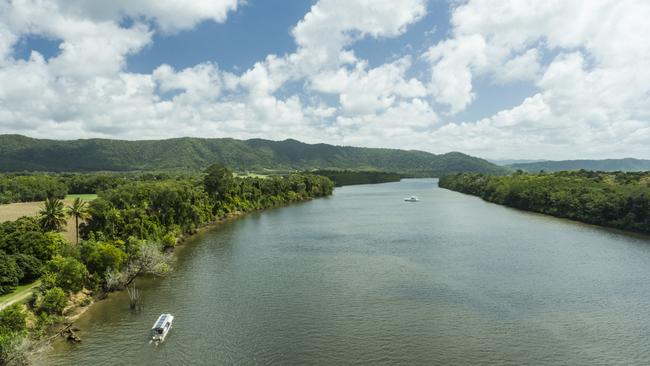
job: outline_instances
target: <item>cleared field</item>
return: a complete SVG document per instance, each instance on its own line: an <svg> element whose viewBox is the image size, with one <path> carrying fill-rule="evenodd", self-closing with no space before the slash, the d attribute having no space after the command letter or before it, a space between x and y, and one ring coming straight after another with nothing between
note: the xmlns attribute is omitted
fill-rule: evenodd
<svg viewBox="0 0 650 366"><path fill-rule="evenodd" d="M41 201L38 202L14 203L0 205L0 222L7 221L12 221L24 216L37 216L43 202ZM67 224L62 233L66 239L73 243L76 241L76 231L75 229L74 220L68 219ZM64 200L64 204L66 207L72 203L75 197L80 197L85 200L89 201L97 197L96 195L68 195Z"/></svg>
<svg viewBox="0 0 650 366"><path fill-rule="evenodd" d="M91 201L97 198L97 194L68 194L65 198L65 200L73 200L78 197L85 201Z"/></svg>

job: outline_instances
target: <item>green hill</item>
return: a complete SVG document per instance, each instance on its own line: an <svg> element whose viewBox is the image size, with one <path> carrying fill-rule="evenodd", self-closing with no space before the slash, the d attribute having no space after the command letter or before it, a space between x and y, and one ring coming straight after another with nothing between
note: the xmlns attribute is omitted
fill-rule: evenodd
<svg viewBox="0 0 650 366"><path fill-rule="evenodd" d="M378 170L435 176L453 172L479 172L491 174L505 173L505 168L497 166L482 159L455 152L437 155L421 151L336 146L324 144L306 144L295 140L273 141L260 139L242 140L227 138L178 138L162 140L131 141L104 139L58 140L36 139L18 135L0 135L0 171L9 172L27 171L76 172L90 171L197 170L216 162L229 166L238 171L276 171L322 169Z"/></svg>
<svg viewBox="0 0 650 366"><path fill-rule="evenodd" d="M579 170L581 169L595 171L607 171L611 172L616 171L630 172L637 171L650 171L650 160L645 160L630 158L622 159L585 160L548 161L512 164L508 166L514 169L520 169L525 171L534 172L544 171L549 172L573 170Z"/></svg>

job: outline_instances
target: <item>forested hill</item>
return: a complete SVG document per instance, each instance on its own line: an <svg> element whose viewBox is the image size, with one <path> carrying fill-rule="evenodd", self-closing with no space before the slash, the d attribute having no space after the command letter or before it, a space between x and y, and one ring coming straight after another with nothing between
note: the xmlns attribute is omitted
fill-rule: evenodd
<svg viewBox="0 0 650 366"><path fill-rule="evenodd" d="M242 140L227 138L179 138L163 140L130 141L105 139L61 140L36 139L18 135L0 135L0 171L8 172L29 171L130 171L145 170L202 169L213 163L220 163L239 171L338 169L373 170L415 173L437 176L452 172L477 172L493 174L505 173L506 169L481 159L456 152L438 155L420 151L335 146L324 144L306 144L295 140L273 141L260 139Z"/></svg>
<svg viewBox="0 0 650 366"><path fill-rule="evenodd" d="M531 172L538 172L543 171L550 172L570 170L580 170L580 169L596 171L622 171L626 172L641 171L650 171L650 160L645 160L630 158L622 159L586 160L547 161L511 164L510 167L516 170L518 169Z"/></svg>

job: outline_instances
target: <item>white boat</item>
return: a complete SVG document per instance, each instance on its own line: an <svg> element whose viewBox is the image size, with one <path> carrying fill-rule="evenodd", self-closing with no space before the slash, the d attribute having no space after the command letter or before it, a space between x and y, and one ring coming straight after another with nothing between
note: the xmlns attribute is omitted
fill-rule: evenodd
<svg viewBox="0 0 650 366"><path fill-rule="evenodd" d="M171 329L174 316L170 314L161 314L160 316L154 324L151 330L152 337L152 341L157 342L162 342L165 338L168 333Z"/></svg>
<svg viewBox="0 0 650 366"><path fill-rule="evenodd" d="M404 201L409 202L418 202L419 200L417 196L410 196L409 198L405 198Z"/></svg>

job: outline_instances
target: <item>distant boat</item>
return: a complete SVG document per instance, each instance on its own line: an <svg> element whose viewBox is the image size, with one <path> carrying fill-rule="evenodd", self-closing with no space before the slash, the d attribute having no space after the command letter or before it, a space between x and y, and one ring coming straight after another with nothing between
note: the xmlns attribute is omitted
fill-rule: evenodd
<svg viewBox="0 0 650 366"><path fill-rule="evenodd" d="M161 314L155 323L151 330L152 337L152 341L157 342L162 342L165 338L168 333L171 329L174 316L170 314Z"/></svg>
<svg viewBox="0 0 650 366"><path fill-rule="evenodd" d="M418 202L419 200L417 196L410 196L409 198L405 198L404 201L409 202Z"/></svg>

